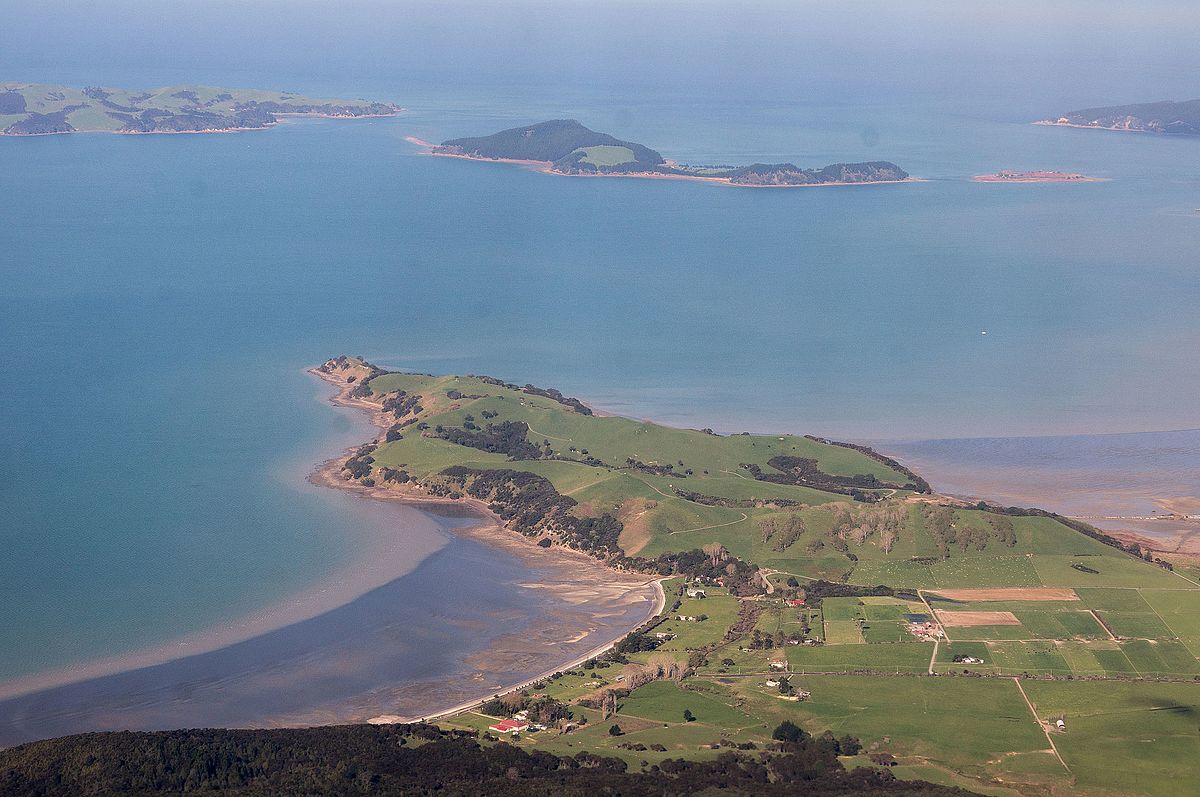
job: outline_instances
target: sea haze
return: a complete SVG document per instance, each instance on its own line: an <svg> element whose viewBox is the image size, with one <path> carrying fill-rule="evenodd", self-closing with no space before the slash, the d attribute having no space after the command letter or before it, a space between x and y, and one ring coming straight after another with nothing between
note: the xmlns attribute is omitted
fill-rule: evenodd
<svg viewBox="0 0 1200 797"><path fill-rule="evenodd" d="M425 372L472 372L556 387L611 411L722 431L784 431L873 440L1079 435L1197 428L1200 385L1198 141L1029 126L1027 121L1085 106L1195 95L1197 10L1177 3L1147 15L1084 3L1016 4L986 23L937 3L865 4L852 22L843 9L645 10L631 26L627 3L604 10L519 5L509 18L484 3L467 7L300 4L293 18L270 3L216 3L189 9L145 1L94 7L4 3L0 79L139 87L189 82L398 101L411 109L399 118L350 121L290 120L273 130L231 135L0 137L0 342L10 365L0 373L0 684L229 630L265 610L341 583L351 616L383 588L390 614L365 625L443 644L443 662L465 661L477 648L471 633L439 635L421 601L404 601L394 578L363 579L363 562L387 560L406 589L437 589L438 575L471 572L471 559L436 517L374 508L305 484L309 468L374 432L332 406L303 369L342 352ZM671 181L569 179L509 166L423 157L404 137L439 140L564 116L691 163L893 161L926 181L904 185L760 190ZM980 185L969 177L1002 169L1057 168L1112 179L1088 184ZM377 668L369 655L336 694L418 683L416 670ZM260 636L256 653L211 653L211 672L246 661L249 690L264 658L301 638ZM211 704L154 703L185 725L212 718ZM1068 440L1055 450L1116 472L1127 466ZM326 656L325 608L313 602L303 631ZM528 606L521 576L494 581L496 601ZM1170 462L1146 470L1147 491L1180 481ZM115 706L133 699L118 679L95 687ZM166 669L145 684L188 683L192 673ZM284 710L298 717L319 706L315 691ZM971 487L935 464L934 485ZM1017 492L985 474L976 483ZM934 464L936 449L908 449Z"/></svg>

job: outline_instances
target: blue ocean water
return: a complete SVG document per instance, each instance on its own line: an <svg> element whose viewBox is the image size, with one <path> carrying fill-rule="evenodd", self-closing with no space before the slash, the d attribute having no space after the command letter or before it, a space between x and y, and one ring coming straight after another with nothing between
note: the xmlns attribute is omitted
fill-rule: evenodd
<svg viewBox="0 0 1200 797"><path fill-rule="evenodd" d="M86 31L86 13L52 26L24 24L41 10L16 8L0 53L3 78L136 87L181 82L259 86L400 101L411 109L398 119L287 122L275 130L233 135L0 139L0 341L10 366L0 371L0 630L0 681L156 644L226 623L303 591L374 553L398 521L304 486L305 469L368 433L328 406L302 369L337 353L361 354L384 365L436 372L475 372L554 386L612 411L723 431L788 431L863 439L1095 434L1196 427L1200 394L1197 141L1029 126L1029 120L1081 105L1185 95L1199 66L1182 24L1126 22L1122 49L1111 48L1117 26L1076 39L1030 41L1021 25L997 25L998 45L978 50L910 20L888 31L886 14L858 40L766 53L712 15L710 61L635 37L568 42L549 34L553 18L502 28L527 47L491 43L488 23L388 16L374 33L369 13L348 16L349 36L331 42L315 21L287 38L272 33L245 52L216 25L164 26L159 46L119 48L129 18ZM691 162L892 160L926 181L907 185L760 191L686 182L562 179L511 166L423 158L404 136L435 140L566 116ZM968 177L1003 168L1059 168L1112 179L1079 185L979 185ZM401 524L413 567L447 538L416 513ZM834 24L826 17L792 21L805 30ZM535 69L567 55L571 69Z"/></svg>

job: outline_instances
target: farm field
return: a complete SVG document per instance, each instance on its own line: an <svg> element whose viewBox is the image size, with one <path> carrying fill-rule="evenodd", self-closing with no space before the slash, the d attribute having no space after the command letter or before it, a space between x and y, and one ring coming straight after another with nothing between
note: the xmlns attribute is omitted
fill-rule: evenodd
<svg viewBox="0 0 1200 797"><path fill-rule="evenodd" d="M859 738L863 750L847 760L876 767L872 754L895 756L894 774L956 785L987 794L1097 794L1174 795L1180 780L1157 771L1198 741L1183 719L1196 710L1200 683L1200 586L1184 574L1148 563L1097 531L1055 517L960 503L917 491L919 477L859 450L799 436L720 435L590 414L557 393L478 378L379 373L351 360L327 363L334 376L364 378L358 398L396 421L377 443L357 451L343 469L366 486L421 491L452 498L466 494L489 503L510 526L545 545L566 545L663 574L667 604L661 616L598 659L525 689L516 706L547 700L563 704L556 725L509 741L566 755L585 750L620 756L632 767L651 766L673 757L712 759L731 746L762 751L779 723L790 719L812 732ZM1117 745L1155 747L1128 775L1110 775ZM482 731L496 718L469 712L442 723ZM1118 742L1097 742L1106 723L1124 723ZM546 506L555 506L554 523L541 523Z"/></svg>
<svg viewBox="0 0 1200 797"><path fill-rule="evenodd" d="M599 145L597 146L585 147L575 151L584 153L581 162L599 166L612 166L632 162L636 160L635 154L630 148L622 146Z"/></svg>
<svg viewBox="0 0 1200 797"><path fill-rule="evenodd" d="M1067 729L1052 735L1078 786L1101 793L1106 790L1139 795L1180 795L1193 793L1200 778L1200 740L1196 718L1200 715L1200 686L1175 684L1025 681L1024 687L1042 719L1063 718Z"/></svg>

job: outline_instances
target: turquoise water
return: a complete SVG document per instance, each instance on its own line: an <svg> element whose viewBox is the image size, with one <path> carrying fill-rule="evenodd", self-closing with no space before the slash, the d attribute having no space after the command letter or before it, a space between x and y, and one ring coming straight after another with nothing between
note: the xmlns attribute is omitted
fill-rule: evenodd
<svg viewBox="0 0 1200 797"><path fill-rule="evenodd" d="M0 376L5 402L0 483L6 514L0 624L12 630L0 654L0 673L11 675L143 644L200 627L299 589L353 556L357 517L296 486L303 467L353 441L347 420L321 404L303 367L340 352L360 353L387 365L439 372L480 372L556 386L618 411L722 430L783 430L871 438L1131 430L1187 426L1200 380L1195 317L1196 179L1177 176L1177 162L1194 143L966 120L942 131L927 120L913 138L938 134L946 149L895 142L886 154L929 182L899 186L758 191L679 182L567 180L512 167L423 158L401 139L409 132L431 138L502 125L508 115L468 123L435 109L392 120L289 123L276 130L242 135L151 137L80 136L0 141L2 172L23 189L0 196L5 293L0 300L0 334L13 367ZM1114 178L1087 185L990 186L964 181L980 170L1046 164ZM810 163L837 158L828 136L818 132ZM987 136L1003 158L961 143Z"/></svg>
<svg viewBox="0 0 1200 797"><path fill-rule="evenodd" d="M629 43L584 47L574 69L530 77L526 53L507 66L493 46L452 65L385 50L379 37L337 46L320 67L293 42L232 67L200 50L113 56L99 77L85 47L74 55L11 43L5 78L140 86L188 80L399 100L412 110L396 120L291 121L275 130L237 135L0 139L0 340L9 366L0 372L0 630L0 680L150 646L219 625L303 591L373 555L398 522L304 485L306 468L367 434L328 405L303 368L342 352L429 372L475 372L554 386L612 411L723 431L791 431L865 439L1085 434L1195 428L1200 381L1197 252L1200 247L1200 142L1034 127L1025 121L1082 104L1184 95L1196 76L1195 51L1176 47L1179 28L1134 29L1131 48L1093 60L1094 38L1034 59L943 52L909 60L862 42L770 58L723 58L712 71L666 50L622 61ZM566 115L690 162L893 160L926 183L763 192L686 182L562 179L508 166L419 157L404 135L436 140ZM1112 179L1081 185L977 185L969 176L1004 168L1060 168ZM413 515L401 524L408 549L391 553L412 567L447 538L430 520ZM454 36L426 20L414 29L447 47ZM585 65L621 63L605 84ZM562 53L549 37L528 43L532 53ZM943 70L946 56L963 58L962 70ZM838 67L817 75L822 54Z"/></svg>

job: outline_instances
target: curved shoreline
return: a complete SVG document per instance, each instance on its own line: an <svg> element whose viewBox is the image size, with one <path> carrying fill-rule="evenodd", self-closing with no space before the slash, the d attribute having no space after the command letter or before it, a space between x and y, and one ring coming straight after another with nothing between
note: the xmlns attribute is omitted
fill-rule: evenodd
<svg viewBox="0 0 1200 797"><path fill-rule="evenodd" d="M528 538L505 527L502 519L483 501L469 497L450 499L397 488L369 487L344 479L341 475L341 463L359 447L355 446L323 463L308 476L311 483L335 489L345 490L363 497L406 505L465 509L483 522L453 529L449 533L468 537L511 554L525 562L538 567L569 567L599 570L609 584L626 584L629 593L651 584L655 593L653 605L634 625L584 653L515 683L489 689L487 693L450 707L412 717L388 714L375 716L366 721L375 724L402 723L448 716L468 711L497 695L518 690L561 671L572 668L611 649L624 637L661 613L667 603L661 576L652 578L609 567L588 554L558 546L542 548ZM379 404L350 397L351 386L313 367L306 372L336 387L339 392L328 400L336 406L358 409L366 414L373 426L384 432L392 423Z"/></svg>
<svg viewBox="0 0 1200 797"><path fill-rule="evenodd" d="M296 592L279 597L227 620L125 652L95 657L41 671L0 680L0 700L7 700L46 690L158 665L219 650L321 615L349 604L370 592L412 572L428 557L441 548L441 544L431 550L399 551L397 557L388 557L379 543L393 541L393 530L374 534L369 550L352 557L332 571ZM431 536L445 532L437 523L421 516L414 516L409 523L428 523L425 531Z"/></svg>
<svg viewBox="0 0 1200 797"><path fill-rule="evenodd" d="M559 666L542 672L532 678L506 686L467 702L461 703L447 709L412 717L404 717L397 715L382 715L366 720L371 724L410 723L420 721L427 721L465 713L481 705L497 694L505 694L522 689L562 671L571 669L612 649L627 634L623 634ZM635 630L662 612L665 607L665 592L662 587L662 582L668 579L660 578L652 582L656 592L656 602L649 615L630 631Z"/></svg>
<svg viewBox="0 0 1200 797"><path fill-rule="evenodd" d="M637 611L637 621L622 623L619 634L612 634L615 624L577 625L555 643L568 645L600 630L605 641L585 653L511 685L493 687L478 699L456 705L435 711L437 717L475 706L498 692L518 688L605 652L627 634L661 612L666 599L658 579L611 569L587 554L562 548L546 550L519 534L503 527L501 521L483 502L381 492L355 484L346 484L338 475L344 457L329 459L310 471L306 479L310 485L342 489L345 501L367 496L414 509L451 508L480 522L449 529L429 521L430 530L442 535L459 535L514 556L528 566L549 571L547 582L534 581L528 587L544 587L567 606L610 600L614 589L622 603L630 608L650 602L648 612ZM20 699L38 693L209 654L300 623L353 603L368 592L413 572L435 550L396 548L405 567L398 571L392 558L380 555L377 545L305 590L217 626L207 628L134 651L86 661L0 682L0 700ZM380 425L372 404L348 398L346 386L334 383L337 393L319 397L339 407L364 411L375 427ZM366 721L372 714L326 718L295 715L301 725L323 724L327 721ZM404 532L389 520L380 539L402 541ZM637 594L652 585L655 595ZM542 649L542 662L555 660ZM262 722L276 724L271 715L264 715ZM377 505L376 511L386 511L385 505Z"/></svg>

